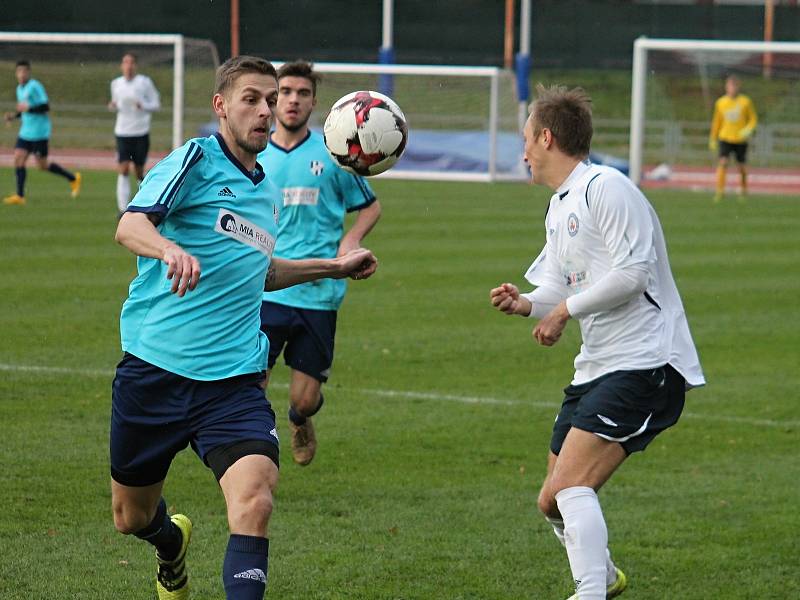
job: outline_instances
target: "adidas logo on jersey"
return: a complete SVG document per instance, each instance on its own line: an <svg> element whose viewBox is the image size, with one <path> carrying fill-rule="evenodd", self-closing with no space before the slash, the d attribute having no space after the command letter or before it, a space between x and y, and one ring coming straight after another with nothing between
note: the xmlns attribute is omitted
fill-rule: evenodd
<svg viewBox="0 0 800 600"><path fill-rule="evenodd" d="M260 569L249 569L249 570L236 574L232 577L242 579L248 579L260 582L266 584L267 579L265 573Z"/></svg>
<svg viewBox="0 0 800 600"><path fill-rule="evenodd" d="M218 193L219 198L220 197L227 197L236 198L236 195L232 192L230 188L226 186L221 189Z"/></svg>

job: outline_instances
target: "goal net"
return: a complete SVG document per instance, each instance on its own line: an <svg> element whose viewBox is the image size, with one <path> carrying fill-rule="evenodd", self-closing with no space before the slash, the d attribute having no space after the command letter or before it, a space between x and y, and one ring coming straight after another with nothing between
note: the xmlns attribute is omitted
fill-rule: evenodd
<svg viewBox="0 0 800 600"><path fill-rule="evenodd" d="M23 59L31 62L32 76L45 86L50 102L53 130L52 139L54 148L109 151L115 149L114 126L115 114L106 109L110 98L110 81L120 75L120 61L125 53L132 52L137 56L138 72L152 79L160 95L161 109L153 115L150 134L152 151L157 154L166 152L184 143L185 138L197 136L201 127L213 117L210 100L213 89L214 73L220 61L214 42L167 34L85 34L0 32L0 71L3 75L0 97L0 111L13 111L15 106L15 87L14 70L16 61ZM14 147L16 128L1 128L0 147Z"/></svg>
<svg viewBox="0 0 800 600"><path fill-rule="evenodd" d="M315 63L315 70L323 75L317 94L317 107L312 116L311 127L320 131L331 106L342 96L355 90L373 90L387 94L395 100L404 112L409 125L409 141L404 154L395 167L380 176L390 178L475 181L487 181L524 178L526 172L522 157L522 144L519 132L513 73L492 67L448 67L442 66Z"/></svg>
<svg viewBox="0 0 800 600"><path fill-rule="evenodd" d="M800 151L800 43L647 39L641 37L634 44L630 141L630 176L636 182L669 177L679 168L701 180L701 170L708 171L716 162L716 156L708 148L710 127L715 101L725 93L724 84L727 75L736 75L741 83L741 93L751 97L758 115L758 127L749 141L747 163L774 181L784 180L790 184L786 191L800 191L800 171L798 158Z"/></svg>

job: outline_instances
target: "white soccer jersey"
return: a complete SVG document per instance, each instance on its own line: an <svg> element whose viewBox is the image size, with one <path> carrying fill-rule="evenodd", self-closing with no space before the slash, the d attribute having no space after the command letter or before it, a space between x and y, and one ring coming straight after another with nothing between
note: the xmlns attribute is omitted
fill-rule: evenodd
<svg viewBox="0 0 800 600"><path fill-rule="evenodd" d="M116 104L117 114L114 132L116 136L131 137L144 135L150 133L151 113L160 109L160 100L159 95L151 79L138 73L133 79L129 80L122 76L115 78L111 83L111 100Z"/></svg>
<svg viewBox="0 0 800 600"><path fill-rule="evenodd" d="M705 381L678 291L671 273L663 233L656 213L646 198L628 178L613 168L593 165L587 161L578 164L551 199L545 220L546 234L545 248L526 273L526 279L534 285L546 288L549 295L567 299L567 308L579 322L583 341L575 365L573 384L582 384L612 371L654 368L669 363L684 376L689 386L703 385ZM582 313L583 306L596 303L596 294L584 295L608 273L612 277L626 270L642 273L646 268L647 284L644 294L637 292L610 309Z"/></svg>

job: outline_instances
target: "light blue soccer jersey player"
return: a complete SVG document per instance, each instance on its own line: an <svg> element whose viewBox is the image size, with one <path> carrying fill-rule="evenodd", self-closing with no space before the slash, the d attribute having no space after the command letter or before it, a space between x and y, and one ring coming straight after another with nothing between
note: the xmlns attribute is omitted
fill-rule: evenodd
<svg viewBox="0 0 800 600"><path fill-rule="evenodd" d="M221 575L228 600L260 600L266 590L269 543L266 535L278 476L278 436L273 412L262 388L269 341L259 326L263 289L276 289L324 277L368 278L378 265L370 251L361 248L339 258L294 261L272 258L277 233L279 193L255 158L266 145L277 94L276 70L261 58L241 56L225 62L218 71L212 105L221 123L217 135L191 140L152 168L119 223L115 239L138 256L137 274L123 307L120 325L124 355L113 381L110 443L113 511L116 529L144 540L156 547L157 570L156 589L160 600L188 600L189 594L186 555L193 525L185 515L168 516L161 490L174 456L189 444L215 475L225 497L230 534Z"/></svg>
<svg viewBox="0 0 800 600"><path fill-rule="evenodd" d="M56 163L48 161L49 147L49 140L51 133L51 123L49 115L49 99L43 85L37 80L31 78L31 67L28 61L22 60L17 62L15 73L18 84L16 90L16 113L5 113L4 118L7 123L17 118L21 118L21 125L15 146L14 159L16 186L16 193L4 198L4 203L10 205L22 205L26 203L25 196L26 164L29 154L35 154L40 169L48 171L67 179L70 185L71 195L74 199L79 194L81 183L81 174L69 172Z"/></svg>
<svg viewBox="0 0 800 600"><path fill-rule="evenodd" d="M278 71L279 92L276 110L276 125L268 146L259 158L264 164L268 177L282 192L281 212L275 256L292 259L336 257L358 247L380 217L380 205L366 180L341 169L330 158L321 135L308 129L308 120L316 102L316 88L319 77L308 62L298 61L284 64ZM272 368L281 352L291 372L289 419L293 457L296 463L306 466L313 459L317 444L311 417L323 406L321 386L328 378L333 360L337 312L345 295L346 281L323 279L263 295L262 326L270 338L268 369ZM358 212L353 226L344 234L345 213Z"/></svg>

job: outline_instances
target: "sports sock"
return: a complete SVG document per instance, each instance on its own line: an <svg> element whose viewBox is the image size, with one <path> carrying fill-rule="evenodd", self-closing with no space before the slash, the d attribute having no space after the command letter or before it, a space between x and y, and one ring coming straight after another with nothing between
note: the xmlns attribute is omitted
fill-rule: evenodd
<svg viewBox="0 0 800 600"><path fill-rule="evenodd" d="M293 405L289 408L289 420L297 426L301 426L305 423L307 418L315 415L319 412L322 407L324 403L324 397L321 392L319 396L319 401L316 408L309 414L305 415L301 414L295 409Z"/></svg>
<svg viewBox="0 0 800 600"><path fill-rule="evenodd" d="M545 518L553 528L555 534L561 545L566 547L564 535L564 523L563 519L546 516ZM610 551L606 547L606 583L608 587L614 584L617 578L616 567L611 558Z"/></svg>
<svg viewBox="0 0 800 600"><path fill-rule="evenodd" d="M227 600L262 600L266 590L268 566L269 542L268 538L245 535L231 534L229 540L223 564L223 582Z"/></svg>
<svg viewBox="0 0 800 600"><path fill-rule="evenodd" d="M118 174L116 189L117 201L118 209L120 213L125 211L128 205L130 196L130 183L128 175Z"/></svg>
<svg viewBox="0 0 800 600"><path fill-rule="evenodd" d="M180 551L183 540L181 531L171 520L167 513L165 500L161 498L154 517L151 523L143 529L133 534L137 537L146 541L156 547L160 558L167 561L175 559Z"/></svg>
<svg viewBox="0 0 800 600"><path fill-rule="evenodd" d="M26 167L18 167L15 169L16 185L16 192L19 197L24 197L24 189L26 177Z"/></svg>
<svg viewBox="0 0 800 600"><path fill-rule="evenodd" d="M716 194L721 195L724 193L726 176L726 167L722 166L718 166L716 172Z"/></svg>
<svg viewBox="0 0 800 600"><path fill-rule="evenodd" d="M578 486L565 489L556 494L556 501L564 522L564 538L571 569L576 585L577 596L582 600L605 600L607 572L606 566L608 534L602 511L595 491L591 487Z"/></svg>
<svg viewBox="0 0 800 600"><path fill-rule="evenodd" d="M48 170L53 173L64 177L71 181L75 181L75 175L70 172L66 170L56 163L50 162L48 168Z"/></svg>

